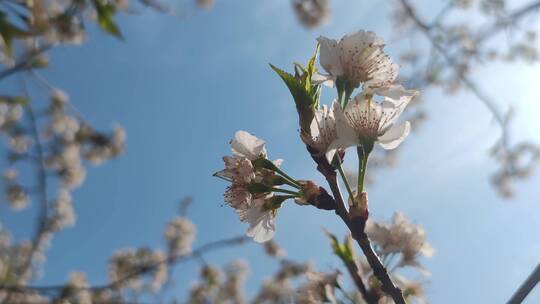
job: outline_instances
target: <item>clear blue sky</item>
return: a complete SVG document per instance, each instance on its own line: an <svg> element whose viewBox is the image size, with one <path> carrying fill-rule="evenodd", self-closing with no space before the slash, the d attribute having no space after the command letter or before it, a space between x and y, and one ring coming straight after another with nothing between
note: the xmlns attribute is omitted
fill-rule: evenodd
<svg viewBox="0 0 540 304"><path fill-rule="evenodd" d="M378 1L333 1L333 22L312 32L300 27L292 14L289 1L229 1L218 1L215 8L183 19L148 12L138 16L122 17L120 24L127 41L121 42L91 28L90 42L83 46L57 49L51 53L52 64L44 75L54 84L68 92L73 103L89 121L104 129L112 127L115 122L122 124L128 131L127 151L122 157L101 167L89 169L85 184L74 192L78 220L77 225L58 234L54 241L40 284L63 283L71 270L84 270L92 283L105 282L107 261L115 249L145 245L162 246L163 227L176 212L178 199L191 194L195 201L188 214L198 226L198 244L242 234L246 228L229 208L220 207L225 184L210 175L222 167L221 157L229 152L228 142L236 130L246 130L266 140L270 158L285 158L284 168L297 178L321 180L297 135L296 111L285 87L267 66L270 62L281 67L289 67L292 61L305 61L312 53L316 37L321 34L334 37L360 29L374 30L386 39L388 51L395 55L399 50L392 42L389 8ZM503 303L540 260L538 233L540 226L540 173L517 186L517 197L511 201L500 200L487 181L497 165L488 157L488 150L500 132L482 105L466 92L450 98L437 91L427 91L424 96L429 118L402 146L398 167L377 172L375 184L369 188L371 212L376 219L389 219L394 211L402 211L414 222L424 226L429 240L436 250L436 255L424 263L433 274L426 286L428 299L434 303ZM332 255L321 226L342 236L345 232L342 223L332 214L306 207L302 208L290 203L280 210L276 238L293 260L314 260L319 270L341 265ZM514 132L540 142L538 75L539 65L518 64L511 67L496 65L480 69L475 75L501 103L510 101L516 105L517 114ZM237 257L249 259L252 269L248 285L249 295L264 277L273 273L277 264L262 255L261 247L251 244L208 255L207 260L220 264ZM30 211L8 215L2 210L2 220L6 226L18 227L21 236L32 228L28 222ZM195 263L176 267L174 279L178 286L189 284L195 277ZM539 303L540 295L538 291L527 303ZM330 102L331 95L327 92L322 99ZM521 81L513 80L514 73L519 73Z"/></svg>

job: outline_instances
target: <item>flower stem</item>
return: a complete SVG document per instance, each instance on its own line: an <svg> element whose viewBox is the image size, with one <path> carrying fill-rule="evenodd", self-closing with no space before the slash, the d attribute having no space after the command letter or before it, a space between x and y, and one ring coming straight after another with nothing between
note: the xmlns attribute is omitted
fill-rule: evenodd
<svg viewBox="0 0 540 304"><path fill-rule="evenodd" d="M359 195L364 192L365 176L366 175L368 159L369 155L373 148L373 143L365 143L361 146L357 146L357 150L359 162L359 173L357 189L358 191L358 195Z"/></svg>
<svg viewBox="0 0 540 304"><path fill-rule="evenodd" d="M298 189L301 189L301 187L296 180L291 177L284 172L276 166L275 171L284 177L290 183L289 185Z"/></svg>
<svg viewBox="0 0 540 304"><path fill-rule="evenodd" d="M283 182L288 185L295 188L300 190L301 188L298 184L294 183L287 178L284 177Z"/></svg>
<svg viewBox="0 0 540 304"><path fill-rule="evenodd" d="M353 91L353 89L349 88L347 87L349 86L346 86L345 93L345 98L343 104L343 109L345 109L347 105L348 104Z"/></svg>
<svg viewBox="0 0 540 304"><path fill-rule="evenodd" d="M354 200L354 197L353 192L349 184L344 172L341 161L338 160L338 170L342 179L344 183L351 200Z"/></svg>
<svg viewBox="0 0 540 304"><path fill-rule="evenodd" d="M270 188L270 190L274 192L278 192L290 194L295 196L296 197L300 196L300 193L285 189L275 188Z"/></svg>

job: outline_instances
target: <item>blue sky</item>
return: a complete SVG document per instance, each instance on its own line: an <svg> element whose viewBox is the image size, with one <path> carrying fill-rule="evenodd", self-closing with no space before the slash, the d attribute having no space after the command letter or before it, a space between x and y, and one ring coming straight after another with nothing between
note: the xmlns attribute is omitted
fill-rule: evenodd
<svg viewBox="0 0 540 304"><path fill-rule="evenodd" d="M83 46L56 49L51 53L52 65L44 74L50 82L69 93L72 102L88 121L104 129L111 128L117 121L128 130L127 151L122 157L104 166L89 169L85 184L74 192L78 220L77 225L58 234L54 241L39 284L64 283L70 270L84 270L92 283L105 282L107 260L118 247L163 246L163 227L176 213L178 200L186 194L196 199L188 214L198 226L197 244L242 234L246 228L231 210L221 206L225 184L210 175L222 167L221 157L229 153L228 142L236 130L246 130L266 140L270 158L283 158L286 171L297 178L321 180L298 137L296 112L287 90L269 68L268 62L287 69L293 61L304 61L312 54L317 35L336 37L358 29L373 30L386 39L388 52L397 54L399 49L392 44L389 8L378 1L333 1L333 21L327 26L310 31L298 26L287 1L230 1L219 1L211 11L198 11L184 19L146 12L138 16L122 16L120 24L127 41L118 41L92 28L89 42ZM536 173L528 180L517 185L517 197L510 201L500 199L487 181L497 165L488 157L488 149L497 139L499 130L484 107L465 91L451 98L436 90L424 92L425 105L430 118L403 144L397 167L376 172L376 183L369 187L371 213L378 219L389 219L394 211L402 211L414 222L425 227L428 239L438 252L424 264L432 273L426 286L427 298L434 303L499 303L506 300L540 260L540 244L536 235L540 225L540 174ZM339 235L346 233L343 224L332 214L290 203L280 210L276 238L292 259L315 261L318 269L326 270L341 264L331 253L322 226ZM518 63L512 66L497 64L480 68L474 75L503 106L512 103L517 111L514 132L518 138L529 138L540 142L539 93L536 86L539 66ZM276 262L263 256L261 248L250 243L242 247L209 254L206 259L220 265L238 256L248 259L252 267L247 293L254 294L258 282L275 271ZM7 227L17 227L16 236L22 236L33 228L27 223L32 210L9 215L3 207L2 220ZM179 265L174 273L175 295L194 279L196 264ZM322 99L329 103L333 93L328 89ZM540 302L539 291L527 303Z"/></svg>

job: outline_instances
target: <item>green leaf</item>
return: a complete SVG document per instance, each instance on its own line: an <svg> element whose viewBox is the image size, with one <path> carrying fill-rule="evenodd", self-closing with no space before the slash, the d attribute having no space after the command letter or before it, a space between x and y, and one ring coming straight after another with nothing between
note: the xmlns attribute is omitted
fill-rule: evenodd
<svg viewBox="0 0 540 304"><path fill-rule="evenodd" d="M271 68L277 73L284 82L288 88L295 102L298 114L299 114L300 125L301 129L309 132L311 122L314 116L314 112L312 96L306 90L303 83L300 79L296 78L291 74L284 71L270 64Z"/></svg>
<svg viewBox="0 0 540 304"><path fill-rule="evenodd" d="M29 101L28 98L20 96L12 96L0 95L0 103L4 103L12 105L14 105L18 104L24 106L28 105Z"/></svg>
<svg viewBox="0 0 540 304"><path fill-rule="evenodd" d="M98 20L98 24L103 30L112 35L118 38L123 40L123 36L114 20L115 13L115 9L113 5L109 4L104 4L97 0L93 1L97 14Z"/></svg>
<svg viewBox="0 0 540 304"><path fill-rule="evenodd" d="M343 243L340 243L336 236L331 233L324 228L325 233L329 237L331 242L331 246L335 254L345 263L355 263L356 259L356 256L353 248L352 239L350 235L346 237Z"/></svg>

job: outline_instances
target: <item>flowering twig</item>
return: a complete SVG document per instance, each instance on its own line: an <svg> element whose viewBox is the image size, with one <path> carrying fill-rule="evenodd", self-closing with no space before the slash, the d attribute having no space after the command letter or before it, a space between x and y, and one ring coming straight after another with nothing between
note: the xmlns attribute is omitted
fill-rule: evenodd
<svg viewBox="0 0 540 304"><path fill-rule="evenodd" d="M382 285L382 290L391 296L396 304L406 304L401 289L394 284L390 277L388 272L373 249L367 235L364 231L365 224L367 220L367 209L363 216L354 215L348 212L345 206L337 180L336 172L324 157L319 157L312 155L312 157L318 166L317 168L326 179L329 185L335 200L335 212L343 221L349 229L352 236L358 244L366 257L369 264L373 271L374 275L378 278Z"/></svg>
<svg viewBox="0 0 540 304"><path fill-rule="evenodd" d="M36 117L33 110L26 87L26 83L23 83L25 87L26 93L27 103L25 107L28 113L29 119L31 125L30 132L34 140L36 149L36 160L35 158L38 181L38 184L36 188L40 202L40 210L38 214L36 231L35 232L32 241L31 249L23 263L16 284L18 285L22 285L31 272L32 264L46 236L47 227L48 211L47 177L46 170L44 164L44 157L42 144L40 139ZM8 303L11 298L12 294L10 289L10 291L5 298Z"/></svg>
<svg viewBox="0 0 540 304"><path fill-rule="evenodd" d="M129 280L148 273L154 270L159 266L163 264L174 265L192 260L193 259L199 258L204 254L219 249L244 244L249 238L245 236L238 236L207 243L194 250L189 254L180 256L176 255L169 255L164 259L153 264L142 267L123 277L107 284L84 287L69 287L76 289L97 291L118 289L120 287ZM7 290L13 293L39 292L44 294L53 292L57 292L65 288L65 285L35 286L0 285L0 290Z"/></svg>
<svg viewBox="0 0 540 304"><path fill-rule="evenodd" d="M36 57L50 49L54 44L46 44L38 48L31 50L20 59L15 65L0 72L0 80L5 78L20 71L32 68L32 60Z"/></svg>
<svg viewBox="0 0 540 304"><path fill-rule="evenodd" d="M480 32L477 36L474 41L477 44L481 43L509 25L517 22L528 15L540 9L540 1L533 1L528 4L524 5L522 8L518 9L511 13L506 17L504 21L497 20L492 24L484 30Z"/></svg>

